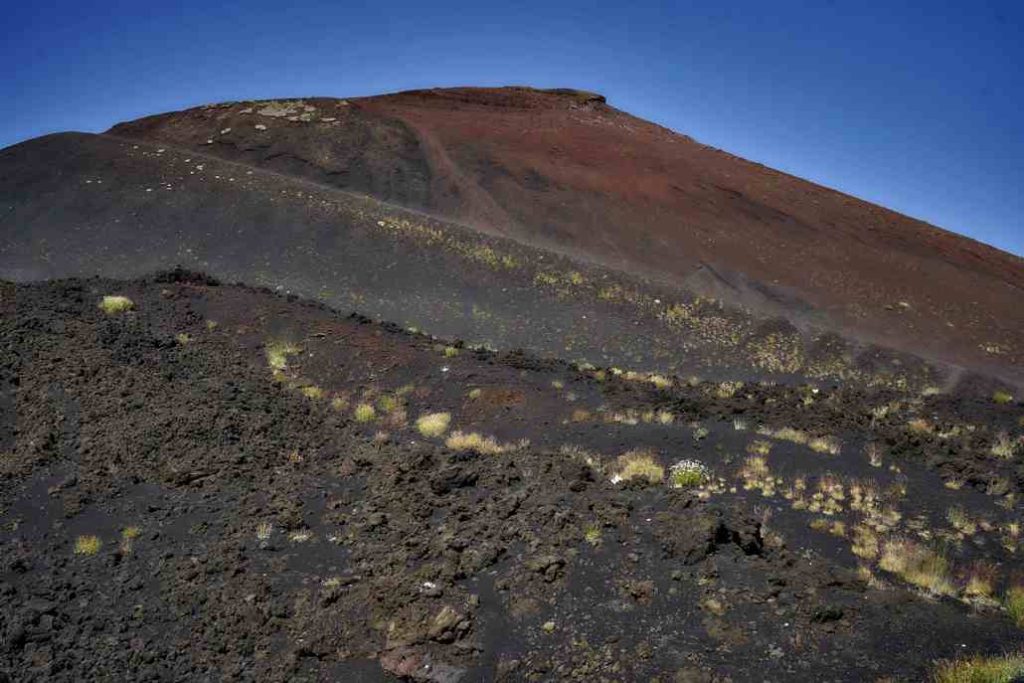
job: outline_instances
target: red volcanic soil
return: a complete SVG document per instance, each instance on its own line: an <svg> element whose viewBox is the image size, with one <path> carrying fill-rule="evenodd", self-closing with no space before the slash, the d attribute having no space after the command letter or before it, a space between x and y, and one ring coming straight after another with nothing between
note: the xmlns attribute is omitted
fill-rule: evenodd
<svg viewBox="0 0 1024 683"><path fill-rule="evenodd" d="M753 308L805 321L810 313L847 334L952 362L996 371L1020 365L1024 316L1019 303L1024 285L1024 266L1020 258L864 201L739 158L613 108L598 94L567 90L457 88L416 91L352 100L308 99L288 115L263 114L270 102L219 105L157 116L115 126L111 134L201 148L205 152L358 191L539 246L675 284Z"/></svg>

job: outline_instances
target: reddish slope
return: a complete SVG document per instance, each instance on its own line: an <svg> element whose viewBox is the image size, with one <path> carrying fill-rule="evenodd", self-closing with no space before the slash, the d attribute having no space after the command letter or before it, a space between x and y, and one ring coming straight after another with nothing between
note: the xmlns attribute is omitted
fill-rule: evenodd
<svg viewBox="0 0 1024 683"><path fill-rule="evenodd" d="M520 88L488 89L425 90L349 101L311 99L278 117L268 103L235 103L158 116L116 126L111 133L189 146L434 212L494 232L631 271L660 277L753 305L780 305L796 317L814 309L848 333L975 367L1008 367L1024 362L1024 312L1019 305L1024 288L1024 261L1011 255L860 200L738 158L612 108L599 96L575 91L545 92Z"/></svg>

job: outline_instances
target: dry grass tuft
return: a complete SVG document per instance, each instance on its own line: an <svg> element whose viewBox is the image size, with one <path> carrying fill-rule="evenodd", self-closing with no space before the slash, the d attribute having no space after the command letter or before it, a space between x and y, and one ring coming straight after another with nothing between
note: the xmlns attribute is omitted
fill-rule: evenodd
<svg viewBox="0 0 1024 683"><path fill-rule="evenodd" d="M102 298L98 305L107 315L114 315L129 311L134 308L134 304L132 300L125 296L119 295L107 295Z"/></svg>
<svg viewBox="0 0 1024 683"><path fill-rule="evenodd" d="M1015 452L1015 445L1006 432L1001 432L992 446L989 452L998 457L1008 459L1013 457Z"/></svg>
<svg viewBox="0 0 1024 683"><path fill-rule="evenodd" d="M974 657L941 663L936 669L934 675L934 683L1012 683L1024 675L1024 655L1005 655L997 657Z"/></svg>
<svg viewBox="0 0 1024 683"><path fill-rule="evenodd" d="M840 451L841 447L839 440L834 437L828 436L810 438L808 442L807 446L814 451L820 453L826 453L832 455L838 455Z"/></svg>
<svg viewBox="0 0 1024 683"><path fill-rule="evenodd" d="M853 542L851 547L851 551L860 558L867 560L873 560L879 555L879 537L875 530L868 526L863 524L859 524L853 528Z"/></svg>
<svg viewBox="0 0 1024 683"><path fill-rule="evenodd" d="M971 518L964 508L960 506L953 506L947 512L947 519L954 529L966 536L972 536L977 530L977 524L975 520Z"/></svg>
<svg viewBox="0 0 1024 683"><path fill-rule="evenodd" d="M289 342L274 341L265 345L265 352L268 364L272 370L280 372L286 370L288 357L297 353L301 350L297 346Z"/></svg>
<svg viewBox="0 0 1024 683"><path fill-rule="evenodd" d="M653 452L646 450L631 450L619 456L617 460L617 469L610 479L614 483L636 479L645 479L650 482L657 484L663 482L665 474L664 469L657 461Z"/></svg>
<svg viewBox="0 0 1024 683"><path fill-rule="evenodd" d="M121 535L121 543L120 548L123 554L130 554L132 551L135 539L139 537L141 533L140 527L130 526L123 529Z"/></svg>
<svg viewBox="0 0 1024 683"><path fill-rule="evenodd" d="M83 535L76 538L74 550L75 554L91 556L98 553L102 546L102 542L97 535Z"/></svg>
<svg viewBox="0 0 1024 683"><path fill-rule="evenodd" d="M498 443L493 437L485 437L477 432L465 433L460 431L456 431L451 434L446 441L446 446L450 449L457 451L473 451L485 455L493 455L502 453L506 451L508 447Z"/></svg>
<svg viewBox="0 0 1024 683"><path fill-rule="evenodd" d="M416 428L422 436L429 438L441 437L448 429L451 421L451 414L447 412L437 412L423 415L416 420Z"/></svg>
<svg viewBox="0 0 1024 683"><path fill-rule="evenodd" d="M357 422L364 423L372 421L376 418L376 411L373 406L367 403L360 403L355 407L354 416Z"/></svg>
<svg viewBox="0 0 1024 683"><path fill-rule="evenodd" d="M951 595L956 592L949 574L949 564L944 556L908 539L891 539L884 544L878 566L884 570L898 575L909 583L939 595Z"/></svg>
<svg viewBox="0 0 1024 683"><path fill-rule="evenodd" d="M989 562L979 561L972 566L968 574L965 589L966 595L973 597L988 598L992 597L996 581L998 577L998 571L996 565Z"/></svg>
<svg viewBox="0 0 1024 683"><path fill-rule="evenodd" d="M1005 604L1007 612L1009 615L1019 627L1024 628L1024 583L1010 587L1005 596Z"/></svg>
<svg viewBox="0 0 1024 683"><path fill-rule="evenodd" d="M318 400L324 397L324 391L320 387L313 385L307 385L300 389L301 393L309 399Z"/></svg>

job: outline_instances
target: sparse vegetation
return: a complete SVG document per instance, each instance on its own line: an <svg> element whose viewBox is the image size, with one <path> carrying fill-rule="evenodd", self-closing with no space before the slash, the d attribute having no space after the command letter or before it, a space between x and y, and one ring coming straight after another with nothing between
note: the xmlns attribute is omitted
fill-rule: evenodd
<svg viewBox="0 0 1024 683"><path fill-rule="evenodd" d="M984 657L978 656L965 659L944 662L938 665L934 674L934 683L1014 683L1024 676L1024 655L1011 655Z"/></svg>
<svg viewBox="0 0 1024 683"><path fill-rule="evenodd" d="M374 407L367 403L359 403L355 408L354 413L354 417L357 422L364 423L372 421L376 418L376 411Z"/></svg>
<svg viewBox="0 0 1024 683"><path fill-rule="evenodd" d="M1001 405L1008 404L1014 401L1014 396L1008 392L1004 390L998 390L993 393L992 399L995 403Z"/></svg>
<svg viewBox="0 0 1024 683"><path fill-rule="evenodd" d="M643 479L656 484L661 483L665 476L664 468L657 462L655 455L652 451L642 450L633 450L620 455L617 460L617 468L611 478L612 483L637 479Z"/></svg>
<svg viewBox="0 0 1024 683"><path fill-rule="evenodd" d="M764 440L756 440L747 445L747 452L754 455L768 456L772 448L772 443Z"/></svg>
<svg viewBox="0 0 1024 683"><path fill-rule="evenodd" d="M293 543L304 543L312 539L313 535L311 531L307 529L301 529L291 532L288 536L289 541Z"/></svg>
<svg viewBox="0 0 1024 683"><path fill-rule="evenodd" d="M883 545L879 565L881 569L898 575L909 583L936 594L951 595L955 592L949 573L949 564L944 556L907 538L890 539Z"/></svg>
<svg viewBox="0 0 1024 683"><path fill-rule="evenodd" d="M997 437L995 442L991 447L990 452L997 457L1008 459L1014 457L1016 448L1014 443L1006 432L1002 432Z"/></svg>
<svg viewBox="0 0 1024 683"><path fill-rule="evenodd" d="M264 521L257 524L256 533L257 540L264 542L270 539L273 532L273 526L270 522Z"/></svg>
<svg viewBox="0 0 1024 683"><path fill-rule="evenodd" d="M973 597L990 598L994 592L997 575L997 569L995 565L990 562L981 561L974 564L968 574L964 591L966 595Z"/></svg>
<svg viewBox="0 0 1024 683"><path fill-rule="evenodd" d="M451 420L451 414L447 412L438 412L422 415L416 421L416 428L422 436L429 438L435 438L439 437L445 433L449 427Z"/></svg>
<svg viewBox="0 0 1024 683"><path fill-rule="evenodd" d="M493 455L502 453L509 449L508 447L498 443L497 440L489 436L486 437L476 432L468 433L456 431L450 435L446 441L446 445L449 449L457 451L474 451L483 455Z"/></svg>
<svg viewBox="0 0 1024 683"><path fill-rule="evenodd" d="M74 549L74 553L80 555L92 556L98 553L102 546L102 542L98 536L94 535L81 535L76 538Z"/></svg>
<svg viewBox="0 0 1024 683"><path fill-rule="evenodd" d="M273 371L282 372L287 368L288 361L288 357L292 355L297 354L300 350L297 346L289 342L277 341L266 343L265 352L268 364Z"/></svg>
<svg viewBox="0 0 1024 683"><path fill-rule="evenodd" d="M313 385L308 385L301 388L300 391L304 396L310 399L318 400L324 397L324 391L320 387Z"/></svg>
<svg viewBox="0 0 1024 683"><path fill-rule="evenodd" d="M707 467L701 462L694 460L681 460L670 467L669 479L673 488L688 488L700 486L708 480L709 474Z"/></svg>
<svg viewBox="0 0 1024 683"><path fill-rule="evenodd" d="M134 308L134 302L129 298L122 295L107 295L102 297L98 305L107 315L115 315L129 311Z"/></svg>
<svg viewBox="0 0 1024 683"><path fill-rule="evenodd" d="M140 527L130 526L123 529L121 533L121 541L120 548L123 554L128 554L132 552L135 539L139 537L141 533Z"/></svg>
<svg viewBox="0 0 1024 683"><path fill-rule="evenodd" d="M1007 590L1004 601L1007 612L1009 615L1019 627L1024 628L1024 584L1021 584L1012 586Z"/></svg>
<svg viewBox="0 0 1024 683"><path fill-rule="evenodd" d="M807 446L814 451L820 453L826 453L832 455L838 455L841 449L841 445L838 439L828 436L811 438L808 442Z"/></svg>
<svg viewBox="0 0 1024 683"><path fill-rule="evenodd" d="M859 524L853 528L853 542L851 546L851 550L856 556L869 561L874 560L878 556L880 548L880 542L879 537L875 530L864 524Z"/></svg>
<svg viewBox="0 0 1024 683"><path fill-rule="evenodd" d="M748 490L760 490L764 496L773 497L776 492L776 482L771 473L765 457L756 455L746 458L738 476L743 480L743 489Z"/></svg>
<svg viewBox="0 0 1024 683"><path fill-rule="evenodd" d="M977 524L968 514L964 508L960 506L953 506L947 512L947 521L959 532L967 536L973 535L977 530Z"/></svg>

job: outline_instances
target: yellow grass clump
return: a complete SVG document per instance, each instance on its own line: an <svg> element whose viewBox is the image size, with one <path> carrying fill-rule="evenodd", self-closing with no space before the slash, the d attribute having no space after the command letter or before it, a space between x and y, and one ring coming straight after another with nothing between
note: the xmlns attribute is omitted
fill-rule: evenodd
<svg viewBox="0 0 1024 683"><path fill-rule="evenodd" d="M76 538L74 550L75 554L91 556L98 553L102 546L102 542L97 535L83 535Z"/></svg>
<svg viewBox="0 0 1024 683"><path fill-rule="evenodd" d="M898 575L909 583L937 594L946 595L953 595L955 590L949 574L949 564L945 557L908 539L891 539L884 544L878 566L884 570Z"/></svg>
<svg viewBox="0 0 1024 683"><path fill-rule="evenodd" d="M839 440L834 437L828 436L810 438L808 442L808 447L819 453L826 453L832 455L838 455L841 447Z"/></svg>
<svg viewBox="0 0 1024 683"><path fill-rule="evenodd" d="M295 345L288 342L273 341L266 344L265 348L265 352L268 364L273 371L284 371L287 367L288 356L293 355L299 352L299 348Z"/></svg>
<svg viewBox="0 0 1024 683"><path fill-rule="evenodd" d="M325 392L320 387L313 385L308 385L301 388L301 392L306 398L317 400L323 398Z"/></svg>
<svg viewBox="0 0 1024 683"><path fill-rule="evenodd" d="M376 417L376 411L372 405L365 403L360 403L355 407L354 416L357 422L363 423L373 421Z"/></svg>
<svg viewBox="0 0 1024 683"><path fill-rule="evenodd" d="M102 297L98 305L107 315L115 315L134 309L134 302L126 296L118 295L109 295Z"/></svg>
<svg viewBox="0 0 1024 683"><path fill-rule="evenodd" d="M422 436L429 438L434 438L439 437L445 433L449 427L451 420L451 414L447 412L439 412L422 415L416 421L416 428Z"/></svg>
<svg viewBox="0 0 1024 683"><path fill-rule="evenodd" d="M477 432L467 433L456 431L450 435L446 441L446 446L450 449L457 451L473 451L485 455L490 455L499 454L507 450L507 447L500 444L492 437L485 437Z"/></svg>
<svg viewBox="0 0 1024 683"><path fill-rule="evenodd" d="M611 478L612 482L629 481L635 479L645 479L652 483L661 483L664 479L665 474L664 469L656 460L653 452L645 450L631 450L619 456L617 460L617 469Z"/></svg>

